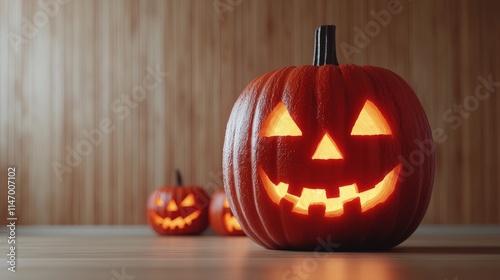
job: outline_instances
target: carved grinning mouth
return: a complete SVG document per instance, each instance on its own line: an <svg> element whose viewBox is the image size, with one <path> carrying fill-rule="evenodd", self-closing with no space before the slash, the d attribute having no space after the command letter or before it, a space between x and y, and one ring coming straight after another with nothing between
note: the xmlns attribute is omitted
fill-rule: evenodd
<svg viewBox="0 0 500 280"><path fill-rule="evenodd" d="M394 191L401 168L401 164L399 164L385 175L384 178L371 189L362 192L358 192L357 185L353 184L339 187L339 197L327 198L325 189L314 189L304 187L300 196L296 196L288 193L288 188L289 184L282 182L275 184L271 181L263 169L259 165L258 172L262 182L269 196L273 202L279 205L281 200L284 199L294 204L292 211L293 212L305 215L309 215L309 207L315 205L325 205L325 217L336 217L341 216L344 212L343 205L348 202L357 198L360 198L361 211L364 212L385 201Z"/></svg>
<svg viewBox="0 0 500 280"><path fill-rule="evenodd" d="M197 219L200 216L201 212L200 210L197 210L184 218L180 216L179 216L172 220L170 217L163 218L153 212L152 213L154 221L157 225L159 225L164 229L168 229L173 230L176 228L182 229L187 225L191 225L193 220Z"/></svg>

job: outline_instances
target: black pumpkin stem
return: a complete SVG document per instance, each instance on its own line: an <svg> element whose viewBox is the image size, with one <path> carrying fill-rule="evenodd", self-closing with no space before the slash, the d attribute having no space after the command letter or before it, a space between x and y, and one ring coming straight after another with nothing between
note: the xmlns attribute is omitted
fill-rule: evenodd
<svg viewBox="0 0 500 280"><path fill-rule="evenodd" d="M175 171L176 175L176 185L178 186L182 186L183 184L183 182L181 174L179 170L177 170Z"/></svg>
<svg viewBox="0 0 500 280"><path fill-rule="evenodd" d="M337 58L335 46L335 25L324 25L316 28L315 39L315 46L313 64L315 66L320 66L329 64L338 66L339 64Z"/></svg>

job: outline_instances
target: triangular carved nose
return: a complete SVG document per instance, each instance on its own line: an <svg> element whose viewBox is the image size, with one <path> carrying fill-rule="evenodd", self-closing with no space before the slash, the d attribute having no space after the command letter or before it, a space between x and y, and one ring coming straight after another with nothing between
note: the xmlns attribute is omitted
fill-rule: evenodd
<svg viewBox="0 0 500 280"><path fill-rule="evenodd" d="M327 133L325 133L318 145L312 157L313 160L317 159L321 160L336 159L343 159L343 157L336 144L332 137Z"/></svg>
<svg viewBox="0 0 500 280"><path fill-rule="evenodd" d="M168 212L169 211L173 212L178 210L178 208L174 200L172 198L168 204L166 208Z"/></svg>

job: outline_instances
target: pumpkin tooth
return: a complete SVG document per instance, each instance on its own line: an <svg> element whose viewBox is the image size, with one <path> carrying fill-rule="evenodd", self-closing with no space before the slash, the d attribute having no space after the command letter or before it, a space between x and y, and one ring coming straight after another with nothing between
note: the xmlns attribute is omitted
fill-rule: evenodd
<svg viewBox="0 0 500 280"><path fill-rule="evenodd" d="M357 181L359 182L356 182L357 189L359 193L372 189L374 186L373 182L371 183L363 182ZM371 181L373 181L372 179Z"/></svg>
<svg viewBox="0 0 500 280"><path fill-rule="evenodd" d="M349 201L344 201L343 206L343 215L347 215L346 216L358 214L362 211L361 201L360 201L359 197L355 197L354 199L350 199Z"/></svg>
<svg viewBox="0 0 500 280"><path fill-rule="evenodd" d="M339 188L334 186L333 186L326 188L326 194L327 198L334 198L339 197L340 193Z"/></svg>
<svg viewBox="0 0 500 280"><path fill-rule="evenodd" d="M308 214L310 217L314 217L323 218L325 215L326 211L326 207L324 203L319 203L321 204L313 204L309 205L308 210Z"/></svg>
<svg viewBox="0 0 500 280"><path fill-rule="evenodd" d="M287 194L284 199L282 199L279 205L283 210L283 211L290 212L297 212L296 209L295 205L297 201L297 197ZM306 211L302 210L302 212L298 212L305 215L306 213L307 215L307 209Z"/></svg>
<svg viewBox="0 0 500 280"><path fill-rule="evenodd" d="M339 198L341 198L343 202L345 202L353 199L357 197L358 196L358 192L356 184L350 184L352 185L343 186L339 187Z"/></svg>
<svg viewBox="0 0 500 280"><path fill-rule="evenodd" d="M302 195L303 188L304 187L298 184L289 184L287 191L288 194L295 196L298 198L299 197Z"/></svg>

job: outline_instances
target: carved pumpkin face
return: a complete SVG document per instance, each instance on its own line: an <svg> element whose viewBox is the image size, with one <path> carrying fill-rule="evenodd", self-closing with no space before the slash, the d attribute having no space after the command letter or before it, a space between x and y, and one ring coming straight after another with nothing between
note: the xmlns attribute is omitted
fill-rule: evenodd
<svg viewBox="0 0 500 280"><path fill-rule="evenodd" d="M416 95L404 80L393 72L375 66L331 65L328 51L321 49L316 54L327 62L308 66L288 67L267 73L251 82L243 91L234 106L227 125L223 155L224 187L234 214L249 237L262 246L273 249L317 250L318 240L328 240L339 245L338 250L364 250L390 248L405 240L418 226L429 204L434 171L434 148L429 124ZM418 165L405 166L419 151ZM320 33L320 43L331 44L335 41L330 37L325 40ZM426 146L426 154L421 153L422 145Z"/></svg>
<svg viewBox="0 0 500 280"><path fill-rule="evenodd" d="M343 133L345 129L340 132L332 122L320 126L320 131L303 130L313 134L310 141L302 141L293 138L304 137L303 133L287 109L283 102L279 102L264 121L259 133L259 145L272 146L262 150L273 149L282 154L286 160L299 161L304 164L294 165L278 164L277 168L271 165L268 160L263 160L258 166L258 173L261 181L268 195L275 204L279 205L283 198L294 205L291 212L306 215L321 211L325 217L337 217L344 213L343 205L351 201L358 201L362 213L383 202L391 195L395 188L401 167L398 162L389 161L387 167L381 165L353 172L356 166L348 166L356 164L355 155L351 155L350 150L355 148L345 141L359 142L361 144L372 141L390 147L393 137L391 127L377 106L371 100L366 100L360 110L355 119L349 135L337 138L345 142L335 141L336 132ZM314 172L308 173L310 177L300 173L308 163ZM358 176L359 172L363 172L362 178L358 180ZM308 147L308 143L318 143ZM346 118L350 124L352 118ZM284 143L278 147L278 142Z"/></svg>
<svg viewBox="0 0 500 280"><path fill-rule="evenodd" d="M230 235L235 236L244 235L244 234L239 223L232 213L227 199L224 191L220 190L212 195L209 211L209 215L210 223L215 232L220 235Z"/></svg>
<svg viewBox="0 0 500 280"><path fill-rule="evenodd" d="M151 227L160 234L197 234L202 232L208 225L208 206L209 196L204 190L198 187L166 187L157 190L152 193L148 200L148 220Z"/></svg>

